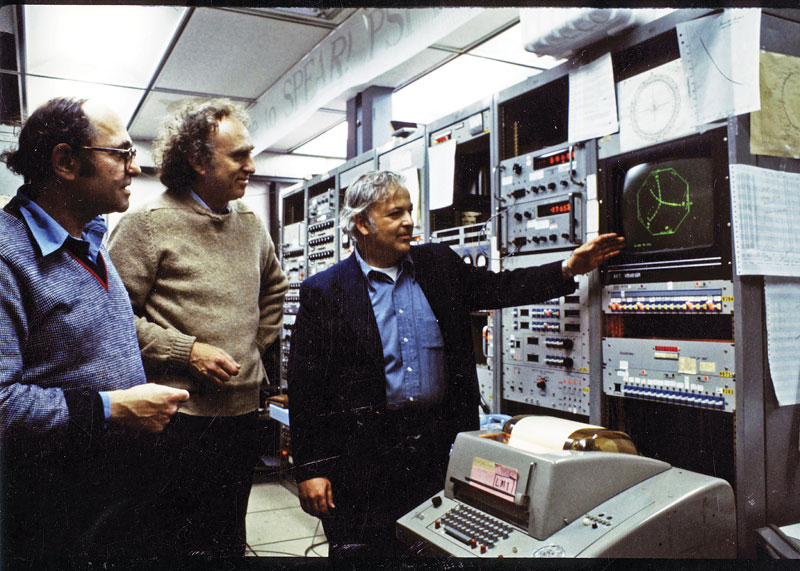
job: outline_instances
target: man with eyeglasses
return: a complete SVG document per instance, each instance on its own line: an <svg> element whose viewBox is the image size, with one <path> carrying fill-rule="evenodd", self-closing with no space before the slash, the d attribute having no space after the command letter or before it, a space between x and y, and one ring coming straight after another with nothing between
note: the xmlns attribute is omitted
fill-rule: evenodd
<svg viewBox="0 0 800 571"><path fill-rule="evenodd" d="M127 210L132 178L140 174L131 141L118 115L97 101L58 98L45 103L32 114L19 133L18 149L2 154L9 169L23 176L25 183L0 213L0 453L2 459L0 521L3 560L0 567L26 560L66 556L141 554L145 546L136 542L145 537L136 514L144 514L149 488L146 468L153 454L154 439L189 396L184 390L146 382L127 293L101 242L106 229L101 214Z"/></svg>
<svg viewBox="0 0 800 571"><path fill-rule="evenodd" d="M255 464L265 444L258 427L259 389L267 379L261 356L277 337L282 319L282 305L289 284L277 260L274 244L257 216L241 200L255 168L245 112L227 99L187 100L164 122L153 144L153 158L166 191L152 202L122 218L110 236L109 251L131 296L147 379L190 391L190 399L162 434L160 461L164 469L162 535L167 541L157 549L168 555L243 556L246 544L245 519Z"/></svg>

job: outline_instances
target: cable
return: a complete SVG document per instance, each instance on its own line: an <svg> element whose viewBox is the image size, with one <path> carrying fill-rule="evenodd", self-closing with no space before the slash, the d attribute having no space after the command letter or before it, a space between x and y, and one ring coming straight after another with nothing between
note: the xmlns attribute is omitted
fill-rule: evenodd
<svg viewBox="0 0 800 571"><path fill-rule="evenodd" d="M298 558L303 557L303 555L297 553L293 553L281 551L269 550L258 550L254 552L257 557L261 557L260 553L261 554L268 554L281 555Z"/></svg>
<svg viewBox="0 0 800 571"><path fill-rule="evenodd" d="M316 548L328 543L327 537L325 540L311 545L305 550L304 555L306 557L308 557L308 553L311 551L319 557L325 557L316 551ZM316 538L319 532L319 529L321 524L321 520L318 520L313 537Z"/></svg>

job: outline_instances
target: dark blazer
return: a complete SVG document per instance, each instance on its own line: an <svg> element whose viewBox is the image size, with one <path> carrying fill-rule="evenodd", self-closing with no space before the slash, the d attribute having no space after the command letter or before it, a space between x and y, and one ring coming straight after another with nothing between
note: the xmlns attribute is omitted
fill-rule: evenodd
<svg viewBox="0 0 800 571"><path fill-rule="evenodd" d="M355 257L351 256L332 267L305 280L300 288L300 305L292 336L288 373L291 438L296 482L322 476L329 478L356 459L368 459L376 444L376 435L386 408L386 385L382 345L367 288L367 282ZM440 244L412 246L410 255L415 267L415 275L438 321L444 342L447 386L443 404L436 412L438 436L452 442L458 432L478 428L479 396L470 315L471 311L536 303L571 293L576 289L575 281L562 279L560 261L536 267L495 273L465 264L450 247Z"/></svg>

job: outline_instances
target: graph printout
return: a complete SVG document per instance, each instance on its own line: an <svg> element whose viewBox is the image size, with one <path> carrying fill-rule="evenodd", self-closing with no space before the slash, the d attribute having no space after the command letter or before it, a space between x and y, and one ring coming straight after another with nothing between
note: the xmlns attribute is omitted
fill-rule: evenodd
<svg viewBox="0 0 800 571"><path fill-rule="evenodd" d="M769 369L779 406L799 404L800 400L800 340L800 279L788 278L766 277L764 282Z"/></svg>
<svg viewBox="0 0 800 571"><path fill-rule="evenodd" d="M676 26L681 57L686 68L690 96L694 109L695 124L699 125L736 115L760 109L759 71L760 9L754 8L727 9L722 12L679 24Z"/></svg>
<svg viewBox="0 0 800 571"><path fill-rule="evenodd" d="M800 235L800 174L783 172L741 164L730 164L730 178L736 270L739 275L766 275L792 277L800 277L800 250L796 243Z"/></svg>

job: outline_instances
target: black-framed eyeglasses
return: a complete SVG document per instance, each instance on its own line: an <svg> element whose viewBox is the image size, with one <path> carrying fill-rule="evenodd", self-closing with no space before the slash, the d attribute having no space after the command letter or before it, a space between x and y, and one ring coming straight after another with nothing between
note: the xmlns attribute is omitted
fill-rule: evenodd
<svg viewBox="0 0 800 571"><path fill-rule="evenodd" d="M129 168L132 161L135 157L137 152L136 148L115 148L92 146L81 146L80 149L103 151L116 153L123 157L125 169Z"/></svg>

